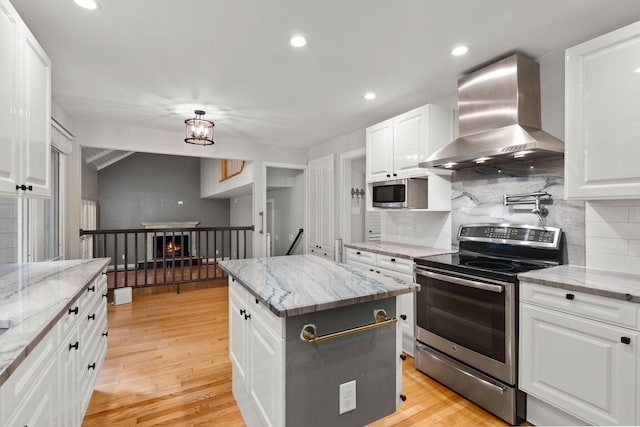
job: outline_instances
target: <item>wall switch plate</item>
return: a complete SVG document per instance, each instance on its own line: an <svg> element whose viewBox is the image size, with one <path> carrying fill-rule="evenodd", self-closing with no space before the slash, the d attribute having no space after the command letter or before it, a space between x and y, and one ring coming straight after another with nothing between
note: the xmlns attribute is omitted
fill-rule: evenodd
<svg viewBox="0 0 640 427"><path fill-rule="evenodd" d="M356 380L353 380L346 383L340 384L339 389L339 414L341 414L352 411L356 409Z"/></svg>

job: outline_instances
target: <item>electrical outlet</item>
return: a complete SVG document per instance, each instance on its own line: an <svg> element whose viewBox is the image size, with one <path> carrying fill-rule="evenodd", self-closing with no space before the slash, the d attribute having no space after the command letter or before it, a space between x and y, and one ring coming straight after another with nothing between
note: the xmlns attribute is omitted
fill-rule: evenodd
<svg viewBox="0 0 640 427"><path fill-rule="evenodd" d="M339 415L356 409L356 380L353 380L346 383L340 384L339 389Z"/></svg>
<svg viewBox="0 0 640 427"><path fill-rule="evenodd" d="M215 255L219 255L219 250L216 249L215 251Z"/></svg>
<svg viewBox="0 0 640 427"><path fill-rule="evenodd" d="M125 256L123 252L122 257L123 262L125 260Z"/></svg>

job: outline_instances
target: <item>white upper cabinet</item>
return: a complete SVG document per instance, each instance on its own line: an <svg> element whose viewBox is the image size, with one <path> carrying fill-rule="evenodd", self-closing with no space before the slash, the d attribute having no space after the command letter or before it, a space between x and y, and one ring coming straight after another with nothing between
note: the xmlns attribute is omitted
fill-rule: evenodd
<svg viewBox="0 0 640 427"><path fill-rule="evenodd" d="M640 153L640 21L566 50L566 67L565 71L566 91L565 142L566 146L565 165L565 195L567 199L613 199L640 198L640 169L638 163Z"/></svg>
<svg viewBox="0 0 640 427"><path fill-rule="evenodd" d="M370 127L366 131L366 176L367 182L382 181L390 179L403 178L427 174L427 170L418 167L419 163L425 160L428 156L441 147L452 140L453 120L453 113L451 109L433 105L425 105Z"/></svg>
<svg viewBox="0 0 640 427"><path fill-rule="evenodd" d="M0 0L0 143L4 155L0 157L0 196L50 197L50 127L51 105L51 63L47 55L30 32L8 0Z"/></svg>

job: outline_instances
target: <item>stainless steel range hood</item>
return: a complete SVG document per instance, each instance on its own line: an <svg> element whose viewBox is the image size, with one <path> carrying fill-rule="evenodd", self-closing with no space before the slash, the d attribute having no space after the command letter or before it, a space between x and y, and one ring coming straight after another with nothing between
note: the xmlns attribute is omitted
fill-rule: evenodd
<svg viewBox="0 0 640 427"><path fill-rule="evenodd" d="M474 167L483 164L502 164L507 161L536 159L553 156L558 157L564 155L564 142L541 130L539 64L530 59L519 54L515 54L460 79L458 83L459 137L436 152L418 166L423 167L434 167L448 169L460 169Z"/></svg>

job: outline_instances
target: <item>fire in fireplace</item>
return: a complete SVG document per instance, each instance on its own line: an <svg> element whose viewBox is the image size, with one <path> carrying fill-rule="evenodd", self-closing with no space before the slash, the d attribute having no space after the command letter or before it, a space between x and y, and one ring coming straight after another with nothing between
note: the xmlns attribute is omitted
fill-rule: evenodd
<svg viewBox="0 0 640 427"><path fill-rule="evenodd" d="M164 257L169 258L189 257L189 235L181 235L179 236L156 236L155 241L155 252L156 258L162 258Z"/></svg>

